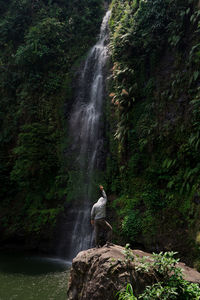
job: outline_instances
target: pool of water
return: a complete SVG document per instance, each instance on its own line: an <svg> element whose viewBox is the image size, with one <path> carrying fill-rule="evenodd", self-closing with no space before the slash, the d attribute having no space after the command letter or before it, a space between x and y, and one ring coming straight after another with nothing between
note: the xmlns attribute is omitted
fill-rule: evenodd
<svg viewBox="0 0 200 300"><path fill-rule="evenodd" d="M57 258L49 257L35 256L24 254L10 254L0 253L0 300L66 300L67 286L70 264L70 262Z"/></svg>

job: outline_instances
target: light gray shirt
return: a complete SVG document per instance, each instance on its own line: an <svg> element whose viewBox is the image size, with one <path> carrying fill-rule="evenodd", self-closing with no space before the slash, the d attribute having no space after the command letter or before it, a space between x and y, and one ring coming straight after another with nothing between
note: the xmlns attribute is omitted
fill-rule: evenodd
<svg viewBox="0 0 200 300"><path fill-rule="evenodd" d="M102 219L100 218L105 218L106 216L106 208L107 198L106 194L104 190L102 190L102 193L103 197L99 198L99 199L93 206L91 212L91 219L93 220Z"/></svg>

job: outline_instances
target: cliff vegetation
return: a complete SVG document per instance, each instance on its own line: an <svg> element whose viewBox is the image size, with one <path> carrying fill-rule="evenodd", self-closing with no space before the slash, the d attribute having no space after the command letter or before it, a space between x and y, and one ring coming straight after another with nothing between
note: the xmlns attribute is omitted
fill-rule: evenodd
<svg viewBox="0 0 200 300"><path fill-rule="evenodd" d="M112 199L110 207L112 214L116 241L122 244L130 242L132 247L138 245L150 251L155 250L177 251L191 263L200 268L199 256L200 252L200 161L199 157L200 141L200 2L196 0L112 0L111 4L110 35L111 71L109 83L109 97L106 104L106 132L107 154L105 176L103 182ZM95 43L104 11L103 0L41 0L0 0L0 184L0 216L1 220L0 231L5 239L21 236L25 239L33 235L40 240L45 232L53 233L48 225L54 225L65 201L70 198L70 193L73 183L67 155L67 143L69 135L66 119L70 112L73 97L73 73L91 46Z"/></svg>
<svg viewBox="0 0 200 300"><path fill-rule="evenodd" d="M113 220L117 234L118 242L130 241L132 246L140 245L147 249L156 251L164 249L177 251L199 266L199 243L200 165L199 150L200 121L199 117L200 101L200 18L199 1L187 0L170 0L128 1L112 0L112 16L110 22L111 37L110 46L113 66L110 83L110 97L111 105L108 105L110 125L109 137L110 145L110 154L107 161L107 180L111 191L115 197L112 206L118 216L117 221Z"/></svg>
<svg viewBox="0 0 200 300"><path fill-rule="evenodd" d="M1 97L0 122L0 215L1 221L0 230L5 238L20 236L29 237L34 235L39 238L48 230L49 226L55 224L57 215L62 208L66 198L70 180L66 162L67 158L64 154L67 144L68 131L65 117L69 112L71 105L73 69L93 44L98 33L104 9L103 1L97 0L47 0L10 0L6 1L0 0L0 93Z"/></svg>

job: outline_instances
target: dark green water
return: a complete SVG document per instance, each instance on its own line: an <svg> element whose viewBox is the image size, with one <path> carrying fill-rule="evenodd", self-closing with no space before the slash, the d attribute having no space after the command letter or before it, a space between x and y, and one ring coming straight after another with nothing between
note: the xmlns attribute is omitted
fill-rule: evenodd
<svg viewBox="0 0 200 300"><path fill-rule="evenodd" d="M0 253L0 300L66 300L67 284L69 272L70 264L65 261L60 259L37 256L32 256L25 254L4 254Z"/></svg>

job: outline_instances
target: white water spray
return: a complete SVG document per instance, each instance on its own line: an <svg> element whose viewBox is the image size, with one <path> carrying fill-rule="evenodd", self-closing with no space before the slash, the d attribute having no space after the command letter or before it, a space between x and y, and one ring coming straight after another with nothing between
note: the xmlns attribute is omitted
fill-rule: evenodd
<svg viewBox="0 0 200 300"><path fill-rule="evenodd" d="M91 189L91 183L94 170L98 170L101 160L101 155L103 144L102 127L102 106L105 88L105 77L104 75L108 53L107 43L108 37L108 23L110 15L110 11L108 11L103 20L101 27L99 39L95 46L90 50L82 70L77 86L78 88L74 107L71 114L69 125L72 143L72 150L76 155L76 160L74 163L84 178L85 186L82 191L81 201L69 210L69 215L73 216L73 220L70 221L70 225L65 229L65 236L68 235L67 239L67 257L71 259L80 251L90 248L92 237L92 229L90 223L91 197L90 193ZM69 228L71 229L69 233Z"/></svg>

